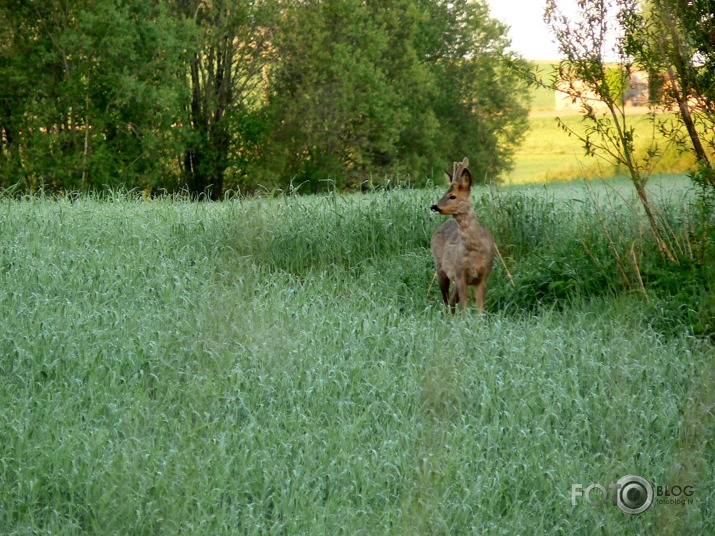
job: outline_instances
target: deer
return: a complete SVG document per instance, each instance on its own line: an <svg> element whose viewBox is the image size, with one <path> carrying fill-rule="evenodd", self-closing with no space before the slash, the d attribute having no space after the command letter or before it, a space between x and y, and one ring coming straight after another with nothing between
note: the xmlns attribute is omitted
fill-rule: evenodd
<svg viewBox="0 0 715 536"><path fill-rule="evenodd" d="M453 315L456 311L456 304L459 303L462 310L467 308L469 286L475 286L475 298L478 309L483 312L487 286L487 281L492 269L496 246L491 233L480 225L471 201L472 176L468 169L469 162L466 156L462 162L454 162L452 174L445 170L445 176L450 187L437 203L431 206L431 210L439 214L454 216L436 230L431 239L431 249L436 265L436 275L444 304L449 306ZM455 284L450 293L450 283Z"/></svg>

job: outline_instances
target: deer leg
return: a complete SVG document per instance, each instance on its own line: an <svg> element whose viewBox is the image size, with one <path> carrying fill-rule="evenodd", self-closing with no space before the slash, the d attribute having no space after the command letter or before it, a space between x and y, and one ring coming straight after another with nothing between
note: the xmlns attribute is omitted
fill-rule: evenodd
<svg viewBox="0 0 715 536"><path fill-rule="evenodd" d="M461 310L465 310L467 305L468 299L468 286L466 280L461 278L457 282L457 286L458 300L460 303Z"/></svg>
<svg viewBox="0 0 715 536"><path fill-rule="evenodd" d="M449 305L452 313L454 314L456 310L456 305L459 299L458 291L457 286L454 286L451 291L450 294L449 301Z"/></svg>
<svg viewBox="0 0 715 536"><path fill-rule="evenodd" d="M438 281L439 287L441 291L443 301L446 306L449 302L449 292L450 280L444 272L438 272Z"/></svg>
<svg viewBox="0 0 715 536"><path fill-rule="evenodd" d="M483 311L484 307L485 298L487 290L487 282L486 278L482 278L476 286L475 289L475 297L477 304L478 308Z"/></svg>

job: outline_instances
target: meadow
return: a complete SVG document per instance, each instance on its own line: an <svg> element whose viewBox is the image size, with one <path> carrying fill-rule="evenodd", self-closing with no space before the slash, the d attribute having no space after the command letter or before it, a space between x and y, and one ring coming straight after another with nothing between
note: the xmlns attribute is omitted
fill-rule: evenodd
<svg viewBox="0 0 715 536"><path fill-rule="evenodd" d="M598 157L586 156L581 142L558 127L556 117L560 118L566 126L581 134L586 130L582 117L573 111L549 111L543 110L533 112L529 119L530 128L523 142L516 152L513 170L504 174L502 178L505 184L520 184L558 182L584 178L601 178L622 174L626 171ZM662 153L648 172L652 174L683 174L696 165L692 156L679 150L673 143L669 143L654 125L653 120L644 107L630 110L629 124L636 128L636 147L640 154L645 154L648 147L654 139ZM660 114L658 121L667 121L667 114Z"/></svg>
<svg viewBox="0 0 715 536"><path fill-rule="evenodd" d="M505 262L496 263L485 313L445 314L434 285L428 238L443 219L427 210L444 188L382 190L365 194L263 197L206 204L179 197L147 199L130 192L93 196L1 198L0 211L0 532L7 534L587 534L715 534L715 453L713 449L713 244L699 241L697 199L685 178L668 176L654 181L651 191L682 255L677 268L657 257L623 181L477 189L473 196L479 217L493 232ZM657 504L633 517L610 505L571 504L572 485L609 484L628 474L643 475L656 485L695 486L691 504Z"/></svg>

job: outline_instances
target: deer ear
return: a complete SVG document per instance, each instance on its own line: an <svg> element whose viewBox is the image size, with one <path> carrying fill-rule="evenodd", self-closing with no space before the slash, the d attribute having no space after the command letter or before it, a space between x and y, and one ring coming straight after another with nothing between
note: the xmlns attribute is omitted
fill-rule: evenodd
<svg viewBox="0 0 715 536"><path fill-rule="evenodd" d="M445 177L448 183L451 184L453 180L453 175L446 170L444 170Z"/></svg>
<svg viewBox="0 0 715 536"><path fill-rule="evenodd" d="M468 169L467 170L466 165L465 165L460 178L460 182L468 188L471 188L472 182L472 176Z"/></svg>

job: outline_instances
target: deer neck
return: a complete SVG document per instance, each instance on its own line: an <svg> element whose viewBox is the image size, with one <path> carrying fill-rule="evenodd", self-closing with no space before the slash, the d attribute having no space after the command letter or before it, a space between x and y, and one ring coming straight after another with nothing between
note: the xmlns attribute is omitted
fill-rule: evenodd
<svg viewBox="0 0 715 536"><path fill-rule="evenodd" d="M476 214L470 202L466 210L453 215L459 226L459 231L462 241L467 249L476 248L478 244L478 231L480 227Z"/></svg>

